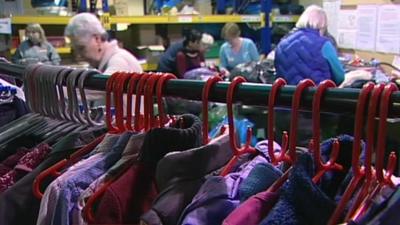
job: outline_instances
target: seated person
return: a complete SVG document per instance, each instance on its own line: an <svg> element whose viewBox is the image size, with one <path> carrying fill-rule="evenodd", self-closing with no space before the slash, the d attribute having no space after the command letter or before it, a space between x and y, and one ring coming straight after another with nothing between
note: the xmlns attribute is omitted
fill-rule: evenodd
<svg viewBox="0 0 400 225"><path fill-rule="evenodd" d="M190 51L186 50L180 51L177 54L177 61L176 59L177 67L177 74L179 78L183 78L185 73L194 69L205 66L205 62L204 55L205 51L213 44L214 40L212 36L208 34L204 33L203 32L202 37L200 44L200 51Z"/></svg>
<svg viewBox="0 0 400 225"><path fill-rule="evenodd" d="M161 57L158 66L158 71L161 72L173 73L175 75L179 78L183 78L184 73L189 70L201 67L204 62L204 54L203 47L201 43L202 38L203 34L197 30L191 28L191 30L184 32L184 40L171 45Z"/></svg>
<svg viewBox="0 0 400 225"><path fill-rule="evenodd" d="M222 30L221 35L226 41L221 47L219 55L220 55L220 63L221 71L224 71L225 75L229 77L229 71L233 69L236 65L250 62L255 61L259 61L260 57L255 44L251 39L240 37L241 32L239 26L234 23L228 23L224 25Z"/></svg>
<svg viewBox="0 0 400 225"><path fill-rule="evenodd" d="M56 51L54 47L47 41L44 31L40 24L33 23L35 24L29 24L26 28L26 32L27 40L23 41L18 47L15 53L12 57L12 62L18 64L26 64L41 63L53 65L59 65L61 60L60 56Z"/></svg>
<svg viewBox="0 0 400 225"><path fill-rule="evenodd" d="M338 58L336 50L332 42L331 38L327 37L327 16L323 9L315 5L310 5L300 17L294 29L285 37L280 41L275 50L275 59L274 63L278 77L284 78L288 84L295 85L304 79L311 79L317 84L324 80L328 79L333 80L337 85L343 81L345 72Z"/></svg>

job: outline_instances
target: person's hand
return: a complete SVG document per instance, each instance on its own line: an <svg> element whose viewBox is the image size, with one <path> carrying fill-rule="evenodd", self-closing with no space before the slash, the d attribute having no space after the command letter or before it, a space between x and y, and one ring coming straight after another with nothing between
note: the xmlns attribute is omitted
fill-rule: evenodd
<svg viewBox="0 0 400 225"><path fill-rule="evenodd" d="M225 80L229 78L230 74L230 73L227 69L223 68L220 70L221 77Z"/></svg>

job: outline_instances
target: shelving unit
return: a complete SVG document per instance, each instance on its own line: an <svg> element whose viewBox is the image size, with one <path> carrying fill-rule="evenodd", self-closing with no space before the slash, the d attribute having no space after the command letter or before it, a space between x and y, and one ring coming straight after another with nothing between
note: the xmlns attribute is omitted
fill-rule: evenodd
<svg viewBox="0 0 400 225"><path fill-rule="evenodd" d="M56 51L60 54L67 54L71 53L71 48L67 47L63 47L59 48L56 48ZM14 48L10 50L11 54L14 54L16 50L15 48Z"/></svg>
<svg viewBox="0 0 400 225"><path fill-rule="evenodd" d="M126 24L169 24L192 23L224 23L228 22L243 23L259 23L263 22L263 15L190 15L168 16L153 16L111 16L110 19L111 24L125 23ZM66 25L71 17L67 16L12 16L12 24L26 24L30 23L34 21L43 25ZM271 16L270 21L274 23L279 23L296 22L299 16L295 15L280 15L276 16Z"/></svg>
<svg viewBox="0 0 400 225"><path fill-rule="evenodd" d="M271 15L272 2L268 0L261 0L261 13L257 15L191 15L161 16L154 15L138 16L112 16L108 17L106 13L105 19L108 21L106 28L112 25L123 24L211 24L232 22L239 23L259 24L261 31L260 43L261 45L261 53L267 54L271 48L271 31L272 23L295 23L298 19L299 16L295 15ZM58 26L66 25L72 16L12 16L12 24L21 25L35 22L44 25L60 25ZM61 48L56 50L60 53L69 53L72 51L68 48ZM143 68L148 71L156 67L147 65ZM224 0L219 0L220 7Z"/></svg>

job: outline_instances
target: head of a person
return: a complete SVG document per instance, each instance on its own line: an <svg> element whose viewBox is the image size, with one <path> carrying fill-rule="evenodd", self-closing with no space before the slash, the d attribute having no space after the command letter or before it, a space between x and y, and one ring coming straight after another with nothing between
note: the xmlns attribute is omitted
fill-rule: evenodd
<svg viewBox="0 0 400 225"><path fill-rule="evenodd" d="M205 33L202 34L201 43L201 51L205 52L209 50L214 43L214 39L212 35Z"/></svg>
<svg viewBox="0 0 400 225"><path fill-rule="evenodd" d="M296 28L308 28L317 30L320 32L321 36L325 34L327 30L327 16L324 10L320 7L316 5L310 5L302 14L296 24Z"/></svg>
<svg viewBox="0 0 400 225"><path fill-rule="evenodd" d="M29 40L34 44L41 44L45 42L46 42L46 38L45 33L43 29L40 24L34 23L27 25L25 32L28 39Z"/></svg>
<svg viewBox="0 0 400 225"><path fill-rule="evenodd" d="M106 31L99 20L95 15L88 13L80 13L71 18L68 24L65 29L65 35L70 39L73 50L77 54L85 60L87 60L91 65L96 67L100 62L102 58L104 53L105 43L108 42L108 35Z"/></svg>
<svg viewBox="0 0 400 225"><path fill-rule="evenodd" d="M237 41L239 38L241 34L241 31L239 27L236 23L226 23L222 29L221 33L221 37L232 45L234 45Z"/></svg>
<svg viewBox="0 0 400 225"><path fill-rule="evenodd" d="M184 30L183 35L184 35L184 39L183 44L185 48L191 51L200 51L201 49L201 45L202 33L199 31L195 29L192 29L188 30Z"/></svg>

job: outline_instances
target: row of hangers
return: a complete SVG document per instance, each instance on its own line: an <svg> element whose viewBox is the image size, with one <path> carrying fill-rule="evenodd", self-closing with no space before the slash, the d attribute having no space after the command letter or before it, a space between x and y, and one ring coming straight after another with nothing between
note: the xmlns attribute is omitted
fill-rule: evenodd
<svg viewBox="0 0 400 225"><path fill-rule="evenodd" d="M394 84L385 85L375 85L368 83L363 88L359 96L356 111L352 159L353 179L342 198L330 220L329 224L337 224L341 217L347 203L359 184L363 181L362 190L358 195L356 203L345 218L360 215L368 206L369 200L386 185L392 185L391 178L396 165L396 157L394 153L390 154L386 175L383 171L386 131L386 121L391 94L398 90ZM163 127L169 123L182 122L173 117L166 115L162 104L163 92L166 81L177 78L171 74L149 73L115 73L107 80L106 89L106 115L105 122L110 133L119 133L127 131L146 131L150 129ZM298 84L292 99L290 131L282 133L282 151L278 153L273 153L274 129L274 107L279 91L287 83L282 79L277 79L272 86L271 92L268 96L268 151L273 164L284 162L293 165L296 161L296 135L298 116L303 92L316 85L310 80L304 80ZM69 107L60 102L61 107L53 105L46 105L46 103L54 103L61 99L60 82L53 83L48 81L43 83L48 91L54 91L59 94L49 95L49 99L43 95L45 91L35 88L42 84L44 78L28 80L28 87L30 107L41 114L75 122L89 121L89 109L87 105L83 107L83 116L77 108L77 97L73 93L73 87L79 74L67 80L68 98ZM323 162L320 156L320 108L324 93L327 89L336 87L332 81L324 81L319 84L314 96L312 108L313 122L313 136L310 142L310 146L316 165L317 171L312 181L317 183L326 172L332 170L343 170L342 166L336 163L340 148L338 140L334 141L332 154L328 162ZM239 157L244 154L255 154L256 150L250 145L251 129L247 130L247 142L242 146L237 145L233 114L233 103L235 88L246 80L241 77L236 77L230 84L226 95L228 114L230 144L234 156L222 171L221 176L229 173ZM88 148L83 148L72 155L67 159L63 160L41 173L34 182L34 195L40 199L43 195L40 189L42 181L49 176L59 176L63 168L75 162L88 153ZM208 98L213 86L222 80L216 76L211 78L205 83L202 94L203 110L203 143L207 145L209 141L208 132ZM90 222L94 222L93 205L102 195L107 188L113 181L109 181L105 184L93 195L89 198L84 209L84 218ZM365 110L367 104L367 156L363 167L359 161L361 137L363 132L363 125ZM375 170L371 167L371 160L374 153L374 120L378 103L380 101L379 118L379 132L377 142ZM287 179L291 169L285 172L283 176L268 189L271 191L277 191ZM85 77L78 80L82 102L85 101L84 90L83 86ZM157 97L158 115L154 116L153 92ZM127 109L123 107L124 90L127 90ZM142 95L144 99L144 113L140 113L140 103ZM98 145L104 136L94 140ZM114 102L114 118L112 111L112 95ZM132 99L135 92L135 106L132 106ZM47 71L42 71L42 76L46 78ZM53 77L53 81L60 81ZM370 185L374 187L371 192Z"/></svg>

